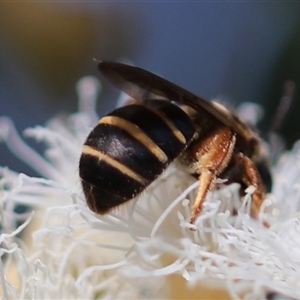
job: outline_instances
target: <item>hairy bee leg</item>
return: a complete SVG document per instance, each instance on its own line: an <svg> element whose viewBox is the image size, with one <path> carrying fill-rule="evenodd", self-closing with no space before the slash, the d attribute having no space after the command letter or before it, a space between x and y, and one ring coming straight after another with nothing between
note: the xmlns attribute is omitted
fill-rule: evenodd
<svg viewBox="0 0 300 300"><path fill-rule="evenodd" d="M235 133L228 127L219 127L211 132L208 136L203 139L193 147L192 154L195 159L195 162L193 168L196 174L200 174L199 178L200 184L195 203L193 204L190 222L191 224L195 223L198 216L201 212L203 203L204 202L208 192L213 186L217 176L221 174L228 164L229 160L231 159L235 144L236 138Z"/></svg>
<svg viewBox="0 0 300 300"><path fill-rule="evenodd" d="M251 216L256 219L258 219L259 214L261 206L265 198L264 186L263 185L261 177L255 165L250 158L249 158L241 153L238 154L242 162L243 166L243 172L242 181L248 186L254 186L256 189L252 196Z"/></svg>

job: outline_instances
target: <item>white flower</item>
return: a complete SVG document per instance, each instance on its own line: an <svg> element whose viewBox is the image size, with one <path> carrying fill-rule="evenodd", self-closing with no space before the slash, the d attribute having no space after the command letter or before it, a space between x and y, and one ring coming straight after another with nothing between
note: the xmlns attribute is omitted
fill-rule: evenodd
<svg viewBox="0 0 300 300"><path fill-rule="evenodd" d="M174 287L169 279L171 275L178 274L184 279L182 289L205 283L213 287L224 288L233 299L263 299L267 292L271 291L300 299L300 224L299 220L300 154L299 143L292 151L284 153L272 171L274 179L274 189L265 201L261 217L270 223L269 229L248 216L253 189L249 188L241 205L238 184L231 184L209 193L203 212L196 222L197 230L191 232L189 221L190 211L188 199L193 199L199 183L174 164L139 197L106 216L99 216L89 210L84 199L78 174L78 163L82 145L91 128L98 119L94 109L98 83L92 78L84 78L79 85L79 112L69 116L57 117L49 121L45 127L39 126L26 130L24 134L46 144L47 149L42 156L28 147L18 135L11 121L5 117L0 118L0 137L16 155L41 174L42 178L36 178L13 172L6 167L0 168L0 200L2 232L0 241L2 258L0 272L3 298L64 299L100 298L105 299L142 299L174 297ZM30 211L19 215L13 210L18 203L30 206ZM22 241L17 234L24 230L27 236L32 237L32 244ZM23 223L16 228L16 221Z"/></svg>

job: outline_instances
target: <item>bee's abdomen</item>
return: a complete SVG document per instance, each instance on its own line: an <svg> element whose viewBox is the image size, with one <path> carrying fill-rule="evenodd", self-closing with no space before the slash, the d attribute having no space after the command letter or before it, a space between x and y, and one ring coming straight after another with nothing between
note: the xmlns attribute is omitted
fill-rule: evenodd
<svg viewBox="0 0 300 300"><path fill-rule="evenodd" d="M92 210L98 213L105 213L114 207L135 197L140 193L163 172L170 163L185 149L192 139L194 134L194 128L190 119L180 108L164 101L153 101L156 110L137 104L128 105L115 110L101 120L89 135L83 148L79 166L80 176L82 180L83 189L89 206Z"/></svg>

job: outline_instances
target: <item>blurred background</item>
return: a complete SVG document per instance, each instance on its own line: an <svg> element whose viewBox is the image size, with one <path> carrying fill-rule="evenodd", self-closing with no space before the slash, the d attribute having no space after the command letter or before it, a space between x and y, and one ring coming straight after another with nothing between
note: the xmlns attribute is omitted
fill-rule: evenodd
<svg viewBox="0 0 300 300"><path fill-rule="evenodd" d="M78 79L86 75L100 76L94 58L106 60L128 60L136 65L156 73L207 99L219 96L229 99L234 105L242 101L250 101L261 103L266 109L266 116L261 125L262 130L267 130L280 99L285 81L292 79L300 90L300 2L246 2L242 1L228 2L171 2L167 1L161 2L92 2L79 1L71 2L0 2L0 115L8 115L14 120L19 131L37 124L43 124L51 117L60 112L74 112L77 108L77 97L75 91L75 86ZM292 107L281 130L282 134L288 138L300 132L299 115L300 107L299 94L296 92ZM5 145L0 144L0 165L8 165L12 169L36 175L31 169L21 163L10 154ZM98 115L103 115L113 108L118 94L110 85L104 85L101 101L98 106Z"/></svg>
<svg viewBox="0 0 300 300"><path fill-rule="evenodd" d="M213 1L197 2L147 1L139 2L131 1L108 2L87 1L19 2L0 2L0 115L10 116L14 121L19 132L30 126L44 123L51 117L61 112L71 113L77 111L77 98L75 87L78 79L86 75L94 75L100 77L94 58L105 60L124 60L158 74L208 100L220 96L231 101L233 106L244 101L260 103L265 109L265 117L259 126L264 133L268 130L282 94L284 83L288 80L295 81L296 91L293 103L280 130L281 134L289 141L300 133L299 117L300 107L299 91L300 81L300 2L284 1L247 2L243 1ZM13 156L4 144L0 144L0 165L31 175L39 175ZM118 92L103 80L103 90L97 110L101 117L115 106ZM173 291L174 300L180 293L188 297L181 281L172 285L179 288ZM28 139L29 144L38 147L36 143ZM217 299L216 293L206 298ZM191 290L189 297L195 296L195 291ZM225 299L222 293L218 299Z"/></svg>

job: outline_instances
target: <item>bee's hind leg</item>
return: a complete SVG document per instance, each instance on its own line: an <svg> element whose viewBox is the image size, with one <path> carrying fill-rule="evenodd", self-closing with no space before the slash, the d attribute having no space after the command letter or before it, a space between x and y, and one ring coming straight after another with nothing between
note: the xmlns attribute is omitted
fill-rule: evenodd
<svg viewBox="0 0 300 300"><path fill-rule="evenodd" d="M202 207L208 192L214 185L216 179L223 171L227 166L232 156L236 139L235 133L228 127L222 126L213 130L205 137L201 139L191 148L190 153L192 155L194 162L192 168L195 174L199 174L199 178L200 184L196 199L193 205L190 221L191 224L195 223L198 216L201 213Z"/></svg>

